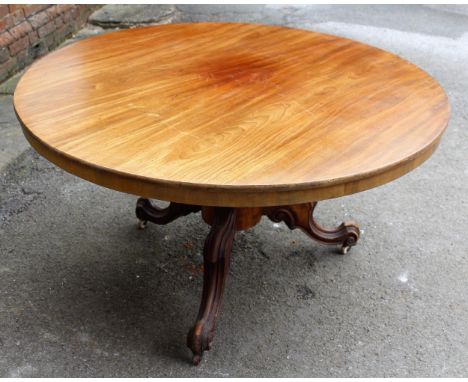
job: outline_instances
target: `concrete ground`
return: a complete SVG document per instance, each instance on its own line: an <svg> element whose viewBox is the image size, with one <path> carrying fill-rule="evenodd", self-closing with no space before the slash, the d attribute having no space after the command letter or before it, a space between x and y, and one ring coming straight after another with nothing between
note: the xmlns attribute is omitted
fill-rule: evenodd
<svg viewBox="0 0 468 382"><path fill-rule="evenodd" d="M185 6L146 10L136 7L123 10L109 5L92 17L93 25L79 33L77 39L118 27L160 22L226 20L284 24L349 37L394 52L422 67L439 81L447 91L452 107L452 119L438 152L421 167L388 185L344 198L323 202L318 209L319 221L330 225L351 217L361 223L362 239L347 257L336 255L333 249L310 241L302 234L265 220L253 229L238 234L234 248L231 273L213 347L197 369L189 364L190 352L185 346L185 335L196 315L202 286L201 255L203 241L208 229L197 213L165 226L151 226L145 231L136 231L134 213L135 197L101 188L68 174L39 157L24 143L11 106L15 79L0 87L0 222L0 376L42 377L251 376L365 377L391 376L404 377L468 376L468 96L468 14L466 7L370 6Z"/></svg>

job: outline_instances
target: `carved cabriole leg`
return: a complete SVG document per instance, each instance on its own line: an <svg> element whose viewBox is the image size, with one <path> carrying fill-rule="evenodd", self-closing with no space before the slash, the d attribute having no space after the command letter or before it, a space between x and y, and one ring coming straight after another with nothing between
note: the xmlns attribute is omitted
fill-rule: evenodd
<svg viewBox="0 0 468 382"><path fill-rule="evenodd" d="M200 206L176 203L172 201L167 208L160 208L152 204L150 200L143 198L139 198L137 202L136 211L137 218L139 219L139 228L142 229L146 227L148 221L158 224L164 225L169 223L180 217L188 215L188 214L197 212L201 210Z"/></svg>
<svg viewBox="0 0 468 382"><path fill-rule="evenodd" d="M313 213L317 203L313 202L288 206L270 207L264 209L264 214L268 216L271 221L278 222L284 221L287 226L291 229L299 228L309 236L318 241L327 244L337 244L341 246L341 251L344 255L352 246L356 245L359 238L360 232L359 228L356 223L351 221L343 223L335 229L326 229L322 227L314 220Z"/></svg>
<svg viewBox="0 0 468 382"><path fill-rule="evenodd" d="M204 276L202 298L196 322L187 335L187 344L193 353L193 364L198 365L205 350L209 350L213 339L216 321L219 314L223 296L225 282L229 272L231 251L236 230L243 230L255 226L260 220L262 215L265 215L274 222L284 221L290 229L299 228L312 238L326 244L338 244L342 246L343 253L356 244L359 237L359 229L355 223L351 222L343 223L335 229L326 229L317 224L313 218L313 213L317 203L307 203L285 206L258 208L260 207L245 208L203 207L176 203L172 202L167 208L160 208L153 205L148 199L140 198L137 203L136 213L138 218L144 222L149 221L159 224L166 224L182 216L202 210L202 217L212 228L205 241L204 250Z"/></svg>
<svg viewBox="0 0 468 382"><path fill-rule="evenodd" d="M187 338L187 344L193 353L193 362L196 366L200 363L203 352L210 349L213 338L216 320L219 312L223 296L225 281L228 275L230 263L230 254L236 230L236 220L237 210L233 208L223 208L214 208L214 215L211 229L206 239L204 247L204 278L202 298L196 323L189 332Z"/></svg>

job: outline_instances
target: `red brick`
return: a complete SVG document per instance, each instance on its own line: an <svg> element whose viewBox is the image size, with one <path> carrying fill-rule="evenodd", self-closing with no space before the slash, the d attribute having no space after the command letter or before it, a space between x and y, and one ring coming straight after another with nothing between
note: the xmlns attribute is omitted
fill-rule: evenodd
<svg viewBox="0 0 468 382"><path fill-rule="evenodd" d="M10 34L12 35L14 39L18 39L24 36L33 30L31 26L27 21L23 21L23 22L15 26L9 30Z"/></svg>
<svg viewBox="0 0 468 382"><path fill-rule="evenodd" d="M57 9L60 13L63 13L68 11L74 7L72 4L60 4L56 5Z"/></svg>
<svg viewBox="0 0 468 382"><path fill-rule="evenodd" d="M63 19L65 23L68 23L71 19L71 10L67 10L63 15Z"/></svg>
<svg viewBox="0 0 468 382"><path fill-rule="evenodd" d="M68 34L68 30L66 25L61 25L63 26L58 27L56 31L55 32L56 37L59 43L60 42L64 40L64 39Z"/></svg>
<svg viewBox="0 0 468 382"><path fill-rule="evenodd" d="M20 12L22 12L21 8L13 13L11 13L3 17L0 21L0 30L10 29L10 28L24 20L24 18Z"/></svg>
<svg viewBox="0 0 468 382"><path fill-rule="evenodd" d="M12 5L8 5L9 9L9 12L12 13L18 10L18 9L22 9L24 6L21 4L10 4Z"/></svg>
<svg viewBox="0 0 468 382"><path fill-rule="evenodd" d="M60 13L59 9L57 5L53 5L45 10L45 11L48 15L50 20L54 19Z"/></svg>
<svg viewBox="0 0 468 382"><path fill-rule="evenodd" d="M67 37L82 26L92 11L100 6L66 4L50 5L40 4L28 5L24 4L20 5L11 4L9 5L0 5L0 81L32 62L35 58L46 54L48 50L55 48ZM2 31L1 27L8 27L8 30ZM26 23L24 17L28 18Z"/></svg>
<svg viewBox="0 0 468 382"><path fill-rule="evenodd" d="M59 27L63 25L64 23L63 17L62 15L58 15L54 20L56 26Z"/></svg>
<svg viewBox="0 0 468 382"><path fill-rule="evenodd" d="M8 13L9 15L9 9L8 5L0 5L0 17L3 17L7 15Z"/></svg>
<svg viewBox="0 0 468 382"><path fill-rule="evenodd" d="M17 9L13 12L11 12L8 16L12 18L13 25L15 25L19 23L25 19L24 16L23 10L20 8L18 9Z"/></svg>
<svg viewBox="0 0 468 382"><path fill-rule="evenodd" d="M38 39L38 35L36 31L33 31L29 33L28 36L30 43L30 45L33 45Z"/></svg>
<svg viewBox="0 0 468 382"><path fill-rule="evenodd" d="M12 43L9 47L10 52L11 56L14 56L20 51L27 48L29 45L29 40L28 36L25 36L20 39Z"/></svg>
<svg viewBox="0 0 468 382"><path fill-rule="evenodd" d="M79 15L78 13L78 9L75 5L70 11L71 19L75 20L77 19Z"/></svg>
<svg viewBox="0 0 468 382"><path fill-rule="evenodd" d="M16 59L15 57L11 57L8 61L5 62L0 65L0 73L1 73L6 70L6 71L10 69L12 66L16 64Z"/></svg>
<svg viewBox="0 0 468 382"><path fill-rule="evenodd" d="M0 31L3 31L9 29L14 25L14 21L12 16L10 15L6 15L0 19Z"/></svg>
<svg viewBox="0 0 468 382"><path fill-rule="evenodd" d="M6 62L10 57L10 54L8 48L4 47L0 48L0 63Z"/></svg>
<svg viewBox="0 0 468 382"><path fill-rule="evenodd" d="M32 5L25 5L23 9L25 16L25 17L29 17L31 15L36 13L49 7L49 5L34 4Z"/></svg>
<svg viewBox="0 0 468 382"><path fill-rule="evenodd" d="M42 26L46 24L49 20L47 13L44 11L40 11L42 12L37 13L29 18L28 20L34 29L37 29Z"/></svg>
<svg viewBox="0 0 468 382"><path fill-rule="evenodd" d="M0 81L2 81L9 76L16 66L17 62L16 57L12 57L7 61L1 64L0 65Z"/></svg>
<svg viewBox="0 0 468 382"><path fill-rule="evenodd" d="M5 47L11 44L14 40L10 33L8 31L4 31L6 32L0 33L0 47Z"/></svg>
<svg viewBox="0 0 468 382"><path fill-rule="evenodd" d="M57 44L56 42L55 35L51 33L49 34L43 38L42 39L46 45L49 50L53 49Z"/></svg>
<svg viewBox="0 0 468 382"><path fill-rule="evenodd" d="M41 38L53 32L56 28L54 21L50 21L50 22L46 24L38 29L38 34L40 38Z"/></svg>

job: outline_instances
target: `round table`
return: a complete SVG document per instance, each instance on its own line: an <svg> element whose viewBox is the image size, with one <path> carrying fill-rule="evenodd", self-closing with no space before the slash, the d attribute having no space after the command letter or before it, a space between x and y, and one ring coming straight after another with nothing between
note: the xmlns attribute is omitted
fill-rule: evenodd
<svg viewBox="0 0 468 382"><path fill-rule="evenodd" d="M211 229L204 246L204 281L202 299L196 323L190 331L187 342L193 353L193 363L199 364L203 351L210 348L228 271L230 254L235 232L252 227L265 215L275 222L284 221L290 229L299 228L312 238L324 243L341 245L343 254L358 241L360 231L355 223L347 222L334 229L325 229L314 222L313 211L318 201L359 192L388 182L401 176L425 161L436 149L449 118L449 105L444 91L436 81L416 66L388 52L344 38L285 27L230 23L198 23L165 25L127 30L101 35L72 44L39 60L24 74L15 91L14 106L26 138L39 153L68 172L105 187L140 196L136 210L142 229L148 221L165 225L181 216L200 211ZM148 198L170 201L168 208L157 208Z"/></svg>

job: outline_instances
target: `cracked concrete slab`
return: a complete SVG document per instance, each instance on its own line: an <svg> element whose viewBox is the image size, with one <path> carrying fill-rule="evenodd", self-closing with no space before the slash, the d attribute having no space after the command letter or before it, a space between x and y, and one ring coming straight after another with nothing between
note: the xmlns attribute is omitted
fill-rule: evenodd
<svg viewBox="0 0 468 382"><path fill-rule="evenodd" d="M24 71L22 71L18 73L11 77L7 80L0 84L0 95L13 95L15 88Z"/></svg>
<svg viewBox="0 0 468 382"><path fill-rule="evenodd" d="M5 167L29 146L23 134L15 115L12 103L12 95L0 95L0 164L0 174L4 171Z"/></svg>
<svg viewBox="0 0 468 382"><path fill-rule="evenodd" d="M114 28L112 27L126 28L149 24L161 24L173 22L177 16L176 8L172 5L145 5L139 4L132 5L129 4L125 5L107 5L93 13L89 20L92 24L106 28Z"/></svg>
<svg viewBox="0 0 468 382"><path fill-rule="evenodd" d="M194 377L293 376L310 377L455 377L468 375L466 356L468 345L468 253L466 246L468 215L468 154L467 48L468 18L461 13L418 6L333 6L252 8L250 13L243 8L177 6L177 11L185 21L222 20L277 22L352 38L396 53L425 69L446 88L452 107L452 120L436 154L420 168L389 184L365 192L319 204L317 217L325 225L351 218L361 223L362 241L346 256L335 255L333 249L316 244L297 231L290 232L285 225L262 220L261 225L237 235L225 299L212 351L208 352L199 368L191 367L184 337L196 315L201 289L202 242L209 229L195 213L166 226L150 226L144 232L135 229L134 197L99 187L65 173L28 149L6 165L0 178L0 377L154 377L161 376ZM1 120L14 126L10 95L0 97ZM83 31L82 37L105 30ZM6 130L1 130L0 146Z"/></svg>

